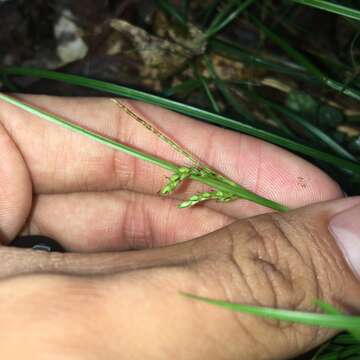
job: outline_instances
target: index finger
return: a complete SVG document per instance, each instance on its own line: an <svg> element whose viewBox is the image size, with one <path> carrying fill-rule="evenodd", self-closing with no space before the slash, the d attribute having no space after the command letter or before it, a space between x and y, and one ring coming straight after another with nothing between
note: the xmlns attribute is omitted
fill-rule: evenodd
<svg viewBox="0 0 360 360"><path fill-rule="evenodd" d="M179 114L153 106L131 101L129 105L136 113L147 119L204 162L248 189L273 200L295 207L340 196L340 189L326 174L302 159L280 148L252 137L199 122ZM29 169L36 194L125 189L146 193L157 193L164 184L169 173L165 170L130 156L106 147L80 135L46 122L10 105L2 103L0 109L0 120L7 129L19 148ZM26 96L25 100L50 112L118 141L178 164L186 164L182 156L174 151L165 143L142 127L106 98L68 98L41 96ZM253 214L258 211L264 211L252 206L245 209L236 202L226 206L226 212ZM203 187L193 183L179 193L181 198L203 189Z"/></svg>

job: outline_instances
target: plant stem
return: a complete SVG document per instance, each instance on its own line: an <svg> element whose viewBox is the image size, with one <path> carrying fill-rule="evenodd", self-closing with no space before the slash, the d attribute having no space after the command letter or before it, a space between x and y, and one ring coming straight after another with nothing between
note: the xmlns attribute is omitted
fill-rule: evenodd
<svg viewBox="0 0 360 360"><path fill-rule="evenodd" d="M186 297L213 305L229 309L232 311L256 315L261 317L285 321L295 322L300 324L324 327L345 330L358 330L360 325L360 316L338 315L334 315L314 313L302 311L286 310L276 308L272 308L234 303L226 301L212 299L183 292L179 294Z"/></svg>
<svg viewBox="0 0 360 360"><path fill-rule="evenodd" d="M192 175L191 178L197 180L218 190L232 193L242 198L273 209L277 211L285 212L289 210L287 207L271 200L258 195L244 188L238 184L235 186L222 182L214 178L209 177L205 176Z"/></svg>
<svg viewBox="0 0 360 360"><path fill-rule="evenodd" d="M242 123L238 120L233 119L172 100L123 86L103 81L91 79L82 76L41 69L21 67L0 67L0 74L25 76L29 76L50 79L74 85L81 86L124 97L141 101L159 106L190 116L227 128L250 135L293 151L333 165L339 168L347 169L353 173L360 175L360 164L356 162L350 161L319 150L317 149L267 131Z"/></svg>
<svg viewBox="0 0 360 360"><path fill-rule="evenodd" d="M204 40L208 39L215 35L225 27L239 16L239 14L252 4L256 0L246 0L241 3L237 1L230 2L228 7L226 7L224 11L217 16L214 21L204 35ZM233 11L229 14L227 14L228 9L229 10ZM235 7L234 11L231 9Z"/></svg>
<svg viewBox="0 0 360 360"><path fill-rule="evenodd" d="M319 9L322 10L334 13L338 15L346 17L360 21L360 11L357 9L348 7L328 1L320 0L292 0L292 1L300 4L314 7Z"/></svg>
<svg viewBox="0 0 360 360"><path fill-rule="evenodd" d="M188 160L195 166L201 165L200 161L194 158L194 156L184 149L178 144L163 133L157 128L151 124L147 121L141 118L136 114L127 106L122 103L116 99L112 98L111 100L132 118L134 119L148 130L154 134L169 145L176 151L182 155Z"/></svg>
<svg viewBox="0 0 360 360"><path fill-rule="evenodd" d="M148 162L152 163L172 172L176 172L179 168L177 165L149 154L143 152L115 141L99 134L63 119L60 117L39 109L7 95L0 93L0 99L1 99L43 119L67 129L77 132L91 139L106 145L110 147ZM273 209L279 211L284 211L288 210L286 207L273 201L260 196L244 188L238 184L228 182L209 173L205 172L205 175L192 174L190 178L216 189L259 204Z"/></svg>
<svg viewBox="0 0 360 360"><path fill-rule="evenodd" d="M290 43L272 31L260 21L260 20L253 16L251 16L252 21L276 44L281 48L291 57L301 65L308 70L309 73L329 87L354 99L360 101L360 92L352 88L348 88L343 84L337 81L330 78L324 73L313 63L304 55L299 51L291 46Z"/></svg>
<svg viewBox="0 0 360 360"><path fill-rule="evenodd" d="M26 104L10 96L0 93L0 99L1 99L22 109L52 123L59 125L62 127L79 133L98 142L136 157L162 167L167 170L174 171L178 168L175 164L135 149L120 143L75 124L67 121L55 115L40 109L33 107L32 105Z"/></svg>

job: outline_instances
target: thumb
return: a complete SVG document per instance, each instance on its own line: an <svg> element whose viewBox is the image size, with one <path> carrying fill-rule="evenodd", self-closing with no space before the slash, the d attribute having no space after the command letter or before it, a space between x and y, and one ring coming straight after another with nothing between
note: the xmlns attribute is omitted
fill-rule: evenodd
<svg viewBox="0 0 360 360"><path fill-rule="evenodd" d="M227 249L215 255L213 251L219 251L214 245L211 252L217 264L215 272L207 275L220 281L226 300L233 302L305 311L316 311L314 299L321 299L346 311L350 309L360 309L360 196L316 204L284 213L276 213L258 216L234 223L226 228L227 237L223 235L223 249L228 244ZM330 330L272 321L257 318L239 313L233 314L240 326L239 330L240 338L234 339L249 353L243 359L283 359L302 353L318 345L335 333ZM227 251L228 265L219 270L219 257ZM205 296L212 298L220 296L209 292Z"/></svg>

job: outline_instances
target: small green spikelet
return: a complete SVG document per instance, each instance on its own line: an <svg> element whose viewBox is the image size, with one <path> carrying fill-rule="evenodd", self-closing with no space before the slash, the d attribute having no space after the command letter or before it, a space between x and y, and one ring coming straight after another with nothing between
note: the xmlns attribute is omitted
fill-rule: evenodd
<svg viewBox="0 0 360 360"><path fill-rule="evenodd" d="M216 200L222 202L227 202L233 200L234 200L238 197L231 194L220 191L208 191L210 192L205 192L195 195L192 196L187 200L178 205L179 208L187 208L195 205L201 202L208 200Z"/></svg>
<svg viewBox="0 0 360 360"><path fill-rule="evenodd" d="M172 192L186 179L198 181L208 186L214 190L195 195L188 200L179 205L182 209L206 200L213 200L225 202L239 198L243 198L271 208L280 211L287 211L288 208L269 199L263 197L252 192L208 167L199 160L180 145L167 136L146 120L140 117L127 106L116 99L112 99L116 104L132 118L161 139L177 152L185 157L192 165L180 167L173 163L150 154L141 151L106 137L96 132L80 126L60 117L25 103L12 97L0 92L0 99L18 107L42 119L87 137L118 151L120 151L161 167L173 173L165 187L160 193L166 195ZM354 163L351 163L353 169L356 171Z"/></svg>
<svg viewBox="0 0 360 360"><path fill-rule="evenodd" d="M202 176L212 176L218 178L220 178L225 181L231 182L231 180L224 178L220 175L212 172L209 168L205 167L204 168L190 167L180 167L169 179L167 183L161 191L160 194L163 195L167 195L175 191L177 187L181 184L181 182L195 174ZM221 191L208 191L192 196L187 200L178 205L179 208L185 208L193 206L201 202L208 200L214 200L222 202L226 202L237 199L238 196L228 193Z"/></svg>
<svg viewBox="0 0 360 360"><path fill-rule="evenodd" d="M232 201L239 198L238 196L228 193L220 191L217 191L216 193L217 195L216 200L222 202L227 202Z"/></svg>
<svg viewBox="0 0 360 360"><path fill-rule="evenodd" d="M176 188L180 185L182 181L188 178L193 174L198 174L199 170L195 168L191 167L179 167L176 172L174 172L172 176L169 178L168 182L161 191L160 194L163 195L167 195L171 193L176 190Z"/></svg>

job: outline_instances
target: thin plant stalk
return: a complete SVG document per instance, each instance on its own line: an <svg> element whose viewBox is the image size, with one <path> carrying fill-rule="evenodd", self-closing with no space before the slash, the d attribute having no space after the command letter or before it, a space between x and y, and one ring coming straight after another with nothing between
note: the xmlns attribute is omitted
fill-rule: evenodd
<svg viewBox="0 0 360 360"><path fill-rule="evenodd" d="M360 19L360 11L357 9L341 5L333 2L322 0L291 0L294 2L304 5L309 6L320 9L321 10L326 11L342 16L357 20L359 21Z"/></svg>
<svg viewBox="0 0 360 360"><path fill-rule="evenodd" d="M181 171L184 167L180 167L170 162L152 155L143 152L130 147L72 123L60 117L22 102L10 96L0 93L0 99L5 101L54 124L81 134L95 141L99 142L112 148L159 166L176 174ZM209 186L219 192L225 194L230 194L234 198L239 198L251 201L278 211L287 211L288 208L278 203L260 196L248 190L226 178L213 172L207 167L199 169L193 168L185 168L189 169L188 178L198 181ZM219 201L227 201L220 198Z"/></svg>
<svg viewBox="0 0 360 360"><path fill-rule="evenodd" d="M252 4L256 0L246 0L241 3L234 1L230 2L228 7L224 11L224 12L218 15L205 33L204 36L204 40L208 39L213 36L214 36L231 22L237 18L244 10ZM228 10L233 8L234 6L237 8L225 17Z"/></svg>
<svg viewBox="0 0 360 360"><path fill-rule="evenodd" d="M320 326L328 328L338 329L352 331L358 331L360 327L360 317L340 314L324 314L301 311L289 310L250 305L240 304L221 300L217 300L182 292L179 293L186 297L220 307L228 309L232 311L251 314L261 317L284 321L295 322L301 324L313 326Z"/></svg>
<svg viewBox="0 0 360 360"><path fill-rule="evenodd" d="M304 55L300 52L291 46L287 41L276 34L272 31L259 20L255 17L251 16L252 21L276 44L281 48L291 57L300 64L307 69L310 74L311 74L330 88L346 95L360 101L360 92L354 89L348 87L344 84L330 78L324 73L313 63Z"/></svg>
<svg viewBox="0 0 360 360"><path fill-rule="evenodd" d="M203 177L206 184L221 191L221 192L228 193L227 188L222 187L220 184L217 184L217 180L223 181L227 184L237 187L239 185L234 182L230 179L219 173L215 170L205 165L198 159L192 154L166 135L160 130L148 121L140 117L136 114L127 106L118 100L113 98L111 100L117 104L120 108L144 127L148 130L154 134L171 147L177 152L182 155L193 164L194 168L201 171L201 177ZM180 204L180 207L184 207L187 202L183 202L185 203ZM228 197L226 201L237 198L236 196L233 198L229 198ZM267 206L271 205L271 203L266 202ZM211 193L205 193L207 196ZM215 183L211 181L215 179ZM251 201L250 197L247 199Z"/></svg>
<svg viewBox="0 0 360 360"><path fill-rule="evenodd" d="M55 80L74 85L81 86L116 95L146 102L188 115L205 121L211 123L256 137L304 155L310 156L315 159L323 161L336 166L337 167L346 169L355 174L360 174L360 164L319 150L273 133L259 129L230 118L172 100L162 97L108 82L92 79L83 76L67 74L59 72L41 69L21 67L6 67L0 69L0 74L30 76Z"/></svg>
<svg viewBox="0 0 360 360"><path fill-rule="evenodd" d="M187 159L195 166L199 167L201 164L200 160L197 159L191 154L177 143L162 132L152 124L144 119L143 119L136 114L127 106L118 100L114 98L110 99L126 113L144 127L169 145L177 152L183 155Z"/></svg>

